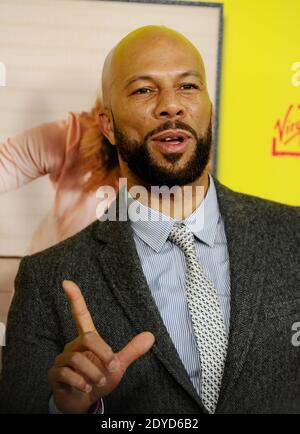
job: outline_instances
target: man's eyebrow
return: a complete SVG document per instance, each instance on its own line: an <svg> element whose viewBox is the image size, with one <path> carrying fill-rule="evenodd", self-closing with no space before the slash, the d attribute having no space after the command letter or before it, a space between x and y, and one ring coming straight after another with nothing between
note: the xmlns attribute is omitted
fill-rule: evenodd
<svg viewBox="0 0 300 434"><path fill-rule="evenodd" d="M137 81L144 80L152 81L155 79L152 76L148 75L136 75L132 77L125 82L125 88L129 87L130 85Z"/></svg>
<svg viewBox="0 0 300 434"><path fill-rule="evenodd" d="M203 78L202 74L198 71L186 71L179 75L179 78L184 78L188 76L193 76L201 80L202 82L203 80Z"/></svg>
<svg viewBox="0 0 300 434"><path fill-rule="evenodd" d="M137 81L143 80L154 81L155 77L150 75L134 75L134 76L128 79L125 83L124 89L130 86L132 84ZM186 71L184 72L179 74L178 77L179 79L184 78L189 76L193 76L199 79L203 82L204 82L203 77L200 72L196 71Z"/></svg>

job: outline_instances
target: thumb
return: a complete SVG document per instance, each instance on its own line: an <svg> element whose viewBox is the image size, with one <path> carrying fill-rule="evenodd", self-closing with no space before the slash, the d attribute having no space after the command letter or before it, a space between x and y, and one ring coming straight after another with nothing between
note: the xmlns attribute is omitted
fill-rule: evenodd
<svg viewBox="0 0 300 434"><path fill-rule="evenodd" d="M117 355L120 362L125 371L132 363L143 355L148 352L153 345L155 341L154 335L150 332L142 332L133 338Z"/></svg>

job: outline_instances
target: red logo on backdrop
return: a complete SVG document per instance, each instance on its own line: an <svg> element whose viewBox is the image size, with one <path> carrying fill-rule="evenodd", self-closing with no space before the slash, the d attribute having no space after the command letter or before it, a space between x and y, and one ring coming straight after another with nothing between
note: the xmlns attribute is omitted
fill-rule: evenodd
<svg viewBox="0 0 300 434"><path fill-rule="evenodd" d="M276 135L273 139L273 147L272 152L273 156L300 156L300 104L291 104L283 118L276 121L275 127Z"/></svg>

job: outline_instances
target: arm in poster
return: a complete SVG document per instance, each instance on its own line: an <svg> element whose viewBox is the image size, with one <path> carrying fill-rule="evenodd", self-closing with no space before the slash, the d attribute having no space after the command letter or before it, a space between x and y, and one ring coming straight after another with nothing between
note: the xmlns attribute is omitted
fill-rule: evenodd
<svg viewBox="0 0 300 434"><path fill-rule="evenodd" d="M51 181L55 182L58 178L65 161L66 152L78 144L80 139L80 122L79 115L70 113L66 119L55 122L47 123L25 131L12 138L8 138L4 143L0 144L0 193L4 193L13 190L17 189L31 181L43 175L50 174Z"/></svg>

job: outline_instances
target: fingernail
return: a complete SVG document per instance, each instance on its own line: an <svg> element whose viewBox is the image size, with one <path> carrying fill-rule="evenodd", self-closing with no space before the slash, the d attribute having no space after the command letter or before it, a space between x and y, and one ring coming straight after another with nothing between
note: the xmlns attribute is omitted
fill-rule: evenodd
<svg viewBox="0 0 300 434"><path fill-rule="evenodd" d="M100 387L104 386L104 385L106 382L106 378L104 377L103 376L99 382L98 382L97 386Z"/></svg>
<svg viewBox="0 0 300 434"><path fill-rule="evenodd" d="M108 366L108 370L111 372L112 372L116 371L118 366L116 360L112 360L109 364Z"/></svg>
<svg viewBox="0 0 300 434"><path fill-rule="evenodd" d="M84 390L85 390L86 393L90 393L92 391L92 387L90 385L86 385Z"/></svg>

